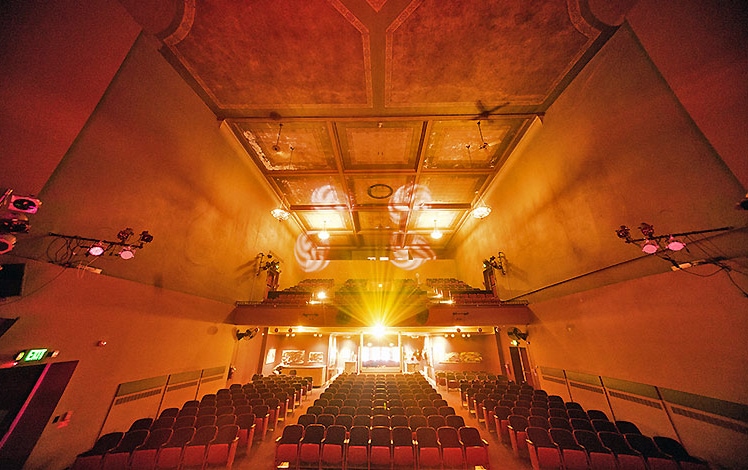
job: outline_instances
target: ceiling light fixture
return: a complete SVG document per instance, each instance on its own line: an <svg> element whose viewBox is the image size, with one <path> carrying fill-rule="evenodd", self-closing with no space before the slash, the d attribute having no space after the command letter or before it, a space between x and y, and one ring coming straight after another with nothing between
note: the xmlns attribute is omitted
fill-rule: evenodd
<svg viewBox="0 0 748 470"><path fill-rule="evenodd" d="M438 229L437 225L437 221L438 220L434 219L434 229L432 233L431 234L431 238L437 240L443 237L443 233Z"/></svg>
<svg viewBox="0 0 748 470"><path fill-rule="evenodd" d="M290 215L290 213L281 207L272 209L271 214L276 220L280 221L284 221L288 219Z"/></svg>
<svg viewBox="0 0 748 470"><path fill-rule="evenodd" d="M492 209L481 200L473 209L471 212L472 217L478 219L482 219L486 217L491 213Z"/></svg>
<svg viewBox="0 0 748 470"><path fill-rule="evenodd" d="M479 121L478 120L477 124L481 141L481 146L480 144L479 149L486 149L489 145L486 141L482 132L481 126L481 122Z"/></svg>
<svg viewBox="0 0 748 470"><path fill-rule="evenodd" d="M330 238L330 234L326 229L326 221L324 221L323 224L323 229L318 234L318 238L323 241L327 240Z"/></svg>
<svg viewBox="0 0 748 470"><path fill-rule="evenodd" d="M279 145L280 141L280 138L283 125L282 123L279 123L279 127L276 141L275 145L272 146L272 150L276 152L280 152L281 149Z"/></svg>

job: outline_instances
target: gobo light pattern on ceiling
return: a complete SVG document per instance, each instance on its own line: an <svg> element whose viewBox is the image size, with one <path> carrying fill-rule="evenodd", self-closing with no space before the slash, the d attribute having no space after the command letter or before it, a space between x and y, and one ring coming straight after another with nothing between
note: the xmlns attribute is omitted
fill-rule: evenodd
<svg viewBox="0 0 748 470"><path fill-rule="evenodd" d="M170 13L133 2L124 2L132 14L164 43L162 51L219 118L228 124L278 196L281 206L304 231L296 246L297 257L307 271L321 269L329 259L363 259L370 256L387 256L396 264L405 268L447 252L454 235L463 227L501 167L533 121L541 115L616 29L596 19L584 0L542 0L535 2L487 2L483 0L303 0L236 2L231 0L185 1ZM157 11L173 17L143 19ZM323 231L331 235L323 242L316 235ZM436 241L429 234L437 231L445 235ZM157 25L171 25L156 32Z"/></svg>

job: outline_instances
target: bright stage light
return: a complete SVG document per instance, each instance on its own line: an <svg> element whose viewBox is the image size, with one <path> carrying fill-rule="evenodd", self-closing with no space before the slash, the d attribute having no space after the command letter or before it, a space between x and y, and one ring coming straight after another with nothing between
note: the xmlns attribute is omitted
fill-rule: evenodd
<svg viewBox="0 0 748 470"><path fill-rule="evenodd" d="M379 324L374 326L372 330L372 334L377 337L382 337L384 336L386 332L386 327L383 325Z"/></svg>

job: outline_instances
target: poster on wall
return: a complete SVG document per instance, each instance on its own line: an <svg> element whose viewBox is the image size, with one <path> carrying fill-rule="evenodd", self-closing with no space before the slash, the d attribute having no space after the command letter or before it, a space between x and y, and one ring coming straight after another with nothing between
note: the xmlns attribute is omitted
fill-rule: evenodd
<svg viewBox="0 0 748 470"><path fill-rule="evenodd" d="M324 363L324 353L322 352L310 352L309 355L308 362L311 363Z"/></svg>
<svg viewBox="0 0 748 470"><path fill-rule="evenodd" d="M284 364L295 365L304 364L305 354L305 350L283 350L282 353L282 361Z"/></svg>
<svg viewBox="0 0 748 470"><path fill-rule="evenodd" d="M274 363L276 355L276 349L272 348L267 351L266 362L264 363L269 364Z"/></svg>
<svg viewBox="0 0 748 470"><path fill-rule="evenodd" d="M481 353L477 352L450 352L445 354L443 358L440 362L443 363L482 363L482 357Z"/></svg>

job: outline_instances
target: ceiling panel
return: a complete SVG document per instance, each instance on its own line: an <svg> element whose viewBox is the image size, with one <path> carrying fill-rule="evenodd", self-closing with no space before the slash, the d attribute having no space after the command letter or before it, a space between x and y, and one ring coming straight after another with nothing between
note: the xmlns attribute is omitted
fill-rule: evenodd
<svg viewBox="0 0 748 470"><path fill-rule="evenodd" d="M483 0L448 2L441 0L413 1L387 29L387 64L386 103L390 106L408 106L444 103L474 103L479 99L488 106L505 105L541 105L564 78L570 68L593 43L599 32L586 25L566 1L523 2L487 2Z"/></svg>
<svg viewBox="0 0 748 470"><path fill-rule="evenodd" d="M459 174L455 175L445 174L423 174L419 180L419 184L429 188L430 198L431 205L446 204L471 204L486 180L486 175L468 175Z"/></svg>
<svg viewBox="0 0 748 470"><path fill-rule="evenodd" d="M323 175L311 175L303 176L290 176L274 177L273 180L284 196L288 204L292 206L297 205L337 205L346 204L346 193L341 181L337 176Z"/></svg>
<svg viewBox="0 0 748 470"><path fill-rule="evenodd" d="M344 230L347 231L352 231L352 223L346 211L322 210L314 211L297 211L296 213L309 230L313 230L325 228L331 232Z"/></svg>
<svg viewBox="0 0 748 470"><path fill-rule="evenodd" d="M267 171L318 170L328 170L336 168L331 139L325 122L290 122L286 123L272 122L232 122L232 126L237 134L242 137L242 142L261 168Z"/></svg>
<svg viewBox="0 0 748 470"><path fill-rule="evenodd" d="M444 231L457 229L457 225L466 214L467 210L429 210L427 211L414 211L410 221L409 229L414 230L432 232L436 226L440 230Z"/></svg>
<svg viewBox="0 0 748 470"><path fill-rule="evenodd" d="M164 40L183 66L219 109L249 111L256 108L273 109L334 107L338 108L371 107L371 73L368 29L340 2L298 0L237 2L232 0L216 0L209 2L185 2L185 17L182 21L186 33L178 31Z"/></svg>
<svg viewBox="0 0 748 470"><path fill-rule="evenodd" d="M429 138L425 153L424 169L474 169L489 170L495 167L500 158L509 147L520 126L525 121L518 119L504 119L506 120L464 121L440 121L434 122L430 129Z"/></svg>
<svg viewBox="0 0 748 470"><path fill-rule="evenodd" d="M375 175L365 174L357 175L348 177L348 185L350 189L355 207L387 206L391 203L392 197L398 189L408 187L412 185L414 178L412 175L401 175L381 174Z"/></svg>
<svg viewBox="0 0 748 470"><path fill-rule="evenodd" d="M421 138L423 122L397 122L380 122L346 122L338 124L338 134L340 141L343 161L345 170L379 170L406 169L415 170L418 149Z"/></svg>

